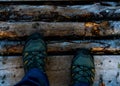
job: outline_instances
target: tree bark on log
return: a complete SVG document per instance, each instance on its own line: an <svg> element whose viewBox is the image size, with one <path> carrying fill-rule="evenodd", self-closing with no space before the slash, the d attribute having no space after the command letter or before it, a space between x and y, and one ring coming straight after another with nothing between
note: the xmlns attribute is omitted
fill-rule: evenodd
<svg viewBox="0 0 120 86"><path fill-rule="evenodd" d="M1 0L0 3L3 5L52 5L59 6L74 5L86 5L90 4L99 3L102 5L107 6L120 6L120 1L116 1L112 0L114 1L110 0L111 1L102 0L98 1L100 0L28 0L30 1L26 0Z"/></svg>
<svg viewBox="0 0 120 86"><path fill-rule="evenodd" d="M49 55L62 55L60 54L65 55L63 54L68 55L74 54L75 51L79 48L85 48L90 49L93 54L120 54L120 41L119 39L115 39L113 40L89 40L73 41L47 41L47 49L48 47L47 51ZM1 46L0 51L0 55L21 55L22 49L23 49L24 41L22 42L8 42L10 41L6 42L8 41L1 43L0 48Z"/></svg>
<svg viewBox="0 0 120 86"><path fill-rule="evenodd" d="M118 36L119 38L120 32L120 22L117 22L113 21L115 22L109 21L110 22L105 21L103 22L96 23L94 22L76 23L68 22L67 23L65 22L54 23L42 22L23 22L25 23L21 22L21 23L19 22L15 23L1 22L0 25L0 39L8 39L10 40L23 39L21 38L26 39L24 38L35 32L39 32L39 33L43 34L43 36L47 39L54 39L59 40L59 38L68 39L84 39L86 37L96 37L101 39L105 39L105 37L114 36L112 37Z"/></svg>
<svg viewBox="0 0 120 86"><path fill-rule="evenodd" d="M59 6L43 5L39 6L25 5L13 5L1 6L0 16L0 20L3 21L49 21L47 22L53 21L55 22L58 21L56 22L65 21L63 22L68 21L85 21L102 20L120 20L120 9L119 11L120 7L119 6L117 7L107 6L103 6L98 3L97 4L89 5L77 5L62 7L64 6Z"/></svg>

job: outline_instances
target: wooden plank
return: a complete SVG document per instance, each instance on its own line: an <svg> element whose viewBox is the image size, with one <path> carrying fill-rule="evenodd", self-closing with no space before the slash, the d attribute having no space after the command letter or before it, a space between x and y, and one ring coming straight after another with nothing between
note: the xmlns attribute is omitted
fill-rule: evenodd
<svg viewBox="0 0 120 86"><path fill-rule="evenodd" d="M14 56L8 57L3 56L1 57L0 58L0 66L1 64L0 71L0 86L12 86L16 83L23 77L24 73L23 66L22 65L22 61L21 57L18 57Z"/></svg>
<svg viewBox="0 0 120 86"><path fill-rule="evenodd" d="M26 0L0 0L0 4L5 5L52 5L59 6L72 5L79 5L88 4L92 4L96 2L100 2L98 1L89 1L85 0L87 1L72 0L55 0L57 1L53 0L47 0L49 1L45 0L37 0L39 1L35 0L28 0L30 1ZM118 2L113 2L118 4L120 3Z"/></svg>
<svg viewBox="0 0 120 86"><path fill-rule="evenodd" d="M112 40L86 40L70 41L47 41L47 49L48 55L54 54L55 55L59 54L63 54L67 55L74 54L75 50L79 48L87 48L91 50L91 53L96 54L120 54L120 40L118 39L114 39ZM25 42L19 42L21 41L16 42L10 41L12 42L8 41L2 41L0 47L0 55L21 55L23 49L24 43Z"/></svg>
<svg viewBox="0 0 120 86"><path fill-rule="evenodd" d="M105 20L119 20L120 18L120 10L119 12L120 7L118 6L119 7L107 6L103 6L98 3L97 4L89 5L77 5L62 7L64 6L59 6L43 5L38 6L24 5L19 5L1 6L0 16L0 20L3 21L24 21L22 20L27 21L55 21L53 22L60 21L73 21L71 22L76 21L85 21L102 20L100 19Z"/></svg>
<svg viewBox="0 0 120 86"><path fill-rule="evenodd" d="M95 58L96 72L96 76L100 76L98 77L94 77L98 80L100 80L101 77L103 81L103 82L105 85L106 86L119 86L120 84L118 81L120 80L119 73L120 73L119 62L119 58L120 56L107 56L101 55L103 56L97 56L93 57ZM95 82L94 85L97 86L97 82ZM111 78L110 76L111 74Z"/></svg>
<svg viewBox="0 0 120 86"><path fill-rule="evenodd" d="M102 1L94 0L88 0L90 1L86 0L28 0L30 1L24 0L0 0L0 3L3 5L12 5L10 4L15 5L52 5L59 6L74 5L86 5L90 4L99 3L102 5L107 6L120 6L120 2L119 1L115 1L109 0L111 1L101 0Z"/></svg>
<svg viewBox="0 0 120 86"><path fill-rule="evenodd" d="M120 56L108 56L104 55L98 56L95 55L94 57L95 61L95 65L96 71L95 81L93 86L99 86L100 78L101 76L103 80L103 82L105 85L106 86L119 86L120 82L120 75L119 77L120 69ZM66 86L70 85L70 77L71 79L70 73L70 69L71 63L73 56L50 56L46 58L46 68L48 77L50 80L50 82L51 86ZM22 67L21 69L22 64L21 57L17 57L17 56L15 57L5 57L8 59L4 59L4 57L0 57L0 63L4 62L3 61L7 64L0 64L0 66L3 68L0 71L0 85L3 86L11 86L18 82L23 76L24 74ZM16 68L17 66L17 70Z"/></svg>
<svg viewBox="0 0 120 86"><path fill-rule="evenodd" d="M0 59L0 65L2 65L0 68L0 70L5 70L15 68L13 69L18 69L23 68L22 63L22 57L12 56L1 56Z"/></svg>
<svg viewBox="0 0 120 86"><path fill-rule="evenodd" d="M51 22L53 23L45 22L15 22L16 23L2 22L0 24L0 39L10 39L8 40L13 39L11 40L18 39L22 39L20 38L26 39L24 38L35 32L39 32L39 33L43 34L44 37L48 39L56 39L54 38L59 39L59 38L74 39L82 39L86 37L94 37L101 38L103 36L102 40L103 39L107 36L111 36L115 37L117 34L117 36L120 35L120 22L118 21L105 21L101 22L85 22L81 23L83 22L78 23L72 22Z"/></svg>
<svg viewBox="0 0 120 86"><path fill-rule="evenodd" d="M21 69L16 69L12 68L12 69L1 70L0 73L0 86L11 86L15 85L18 81L22 80L21 79L24 75L23 69L19 68Z"/></svg>

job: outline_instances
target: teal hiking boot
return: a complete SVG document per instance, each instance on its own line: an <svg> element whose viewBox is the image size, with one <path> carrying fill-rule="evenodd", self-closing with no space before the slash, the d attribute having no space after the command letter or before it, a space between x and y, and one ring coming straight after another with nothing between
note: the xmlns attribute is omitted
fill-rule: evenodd
<svg viewBox="0 0 120 86"><path fill-rule="evenodd" d="M89 50L85 49L78 49L78 51L77 51L75 56L74 57L72 61L72 66L71 64L72 69L71 67L72 79L72 83L73 85L81 83L86 83L90 85L91 86L93 85L95 74L95 70L94 59L92 55L91 55Z"/></svg>
<svg viewBox="0 0 120 86"><path fill-rule="evenodd" d="M43 72L45 72L44 67L45 64L44 59L47 55L46 50L46 44L43 40L42 36L38 33L35 33L31 35L27 40L24 47L23 52L23 64L25 72L25 73L29 71L29 70L33 68L37 68L41 70Z"/></svg>

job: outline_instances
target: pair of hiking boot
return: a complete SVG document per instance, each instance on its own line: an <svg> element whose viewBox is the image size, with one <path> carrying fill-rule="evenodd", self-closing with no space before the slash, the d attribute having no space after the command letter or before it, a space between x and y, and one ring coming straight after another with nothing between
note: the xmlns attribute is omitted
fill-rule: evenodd
<svg viewBox="0 0 120 86"><path fill-rule="evenodd" d="M44 65L45 67L45 63L44 60L47 55L46 51L47 49L46 44L43 39L41 35L37 33L35 33L31 35L26 42L26 43L23 50L23 63L25 71L26 74L30 69L34 68L38 68L39 69L43 72L45 72ZM82 83L81 82L87 83L91 86L93 84L95 73L95 69L93 56L91 55L89 50L85 49L78 49L72 61L71 68L71 72L72 84Z"/></svg>

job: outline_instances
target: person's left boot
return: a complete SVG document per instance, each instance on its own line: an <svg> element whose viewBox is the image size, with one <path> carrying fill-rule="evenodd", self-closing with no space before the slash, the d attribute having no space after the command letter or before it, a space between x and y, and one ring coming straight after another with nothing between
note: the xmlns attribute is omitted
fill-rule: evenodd
<svg viewBox="0 0 120 86"><path fill-rule="evenodd" d="M43 72L45 72L44 67L45 63L44 62L44 58L47 56L46 51L46 44L43 40L42 36L38 33L35 33L31 35L26 42L26 43L23 50L23 64L25 72L25 73L29 71L29 70L33 68L37 68L41 70Z"/></svg>
<svg viewBox="0 0 120 86"><path fill-rule="evenodd" d="M92 86L94 81L95 74L95 70L94 59L89 50L87 49L78 49L72 61L71 69L72 77L72 85L75 86Z"/></svg>

